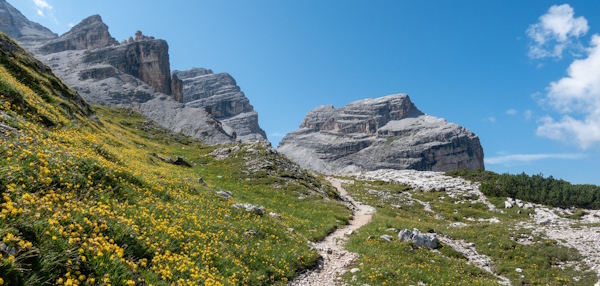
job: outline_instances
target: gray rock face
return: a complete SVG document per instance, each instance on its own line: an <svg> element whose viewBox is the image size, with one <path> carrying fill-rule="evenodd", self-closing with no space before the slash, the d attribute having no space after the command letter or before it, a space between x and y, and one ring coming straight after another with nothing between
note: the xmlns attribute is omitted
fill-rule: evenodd
<svg viewBox="0 0 600 286"><path fill-rule="evenodd" d="M183 81L178 78L177 75L173 74L171 80L171 91L173 96L177 102L183 103Z"/></svg>
<svg viewBox="0 0 600 286"><path fill-rule="evenodd" d="M208 144L222 144L235 142L235 137L225 131L221 122L217 120L204 109L188 107L176 101L174 97L159 92L145 82L105 62L89 63L85 60L85 56L100 50L91 51L68 51L42 56L42 60L52 67L54 72L72 87L77 90L88 102L101 105L131 107L150 119L155 121L162 126L171 130L197 138ZM106 50L114 47L107 47Z"/></svg>
<svg viewBox="0 0 600 286"><path fill-rule="evenodd" d="M21 42L24 41L32 41L53 39L59 36L48 29L37 23L30 21L15 8L4 0L0 0L0 29L9 36Z"/></svg>
<svg viewBox="0 0 600 286"><path fill-rule="evenodd" d="M171 82L170 65L167 42L163 40L143 40L125 44L98 49L86 53L82 60L87 64L107 64L112 66L122 72L133 76L143 81L148 84L159 92L169 95L171 94Z"/></svg>
<svg viewBox="0 0 600 286"><path fill-rule="evenodd" d="M465 128L436 117L426 115L417 109L406 94L398 94L380 98L360 100L339 108L331 106L321 106L309 112L298 130L286 135L281 142L277 150L304 167L328 174L333 174L375 170L380 169L411 169L427 171L445 171L453 169L473 169L484 168L483 159L483 150L477 136Z"/></svg>
<svg viewBox="0 0 600 286"><path fill-rule="evenodd" d="M248 99L237 85L235 79L226 73L221 73L215 74L210 70L199 68L195 68L185 71L174 71L173 76L182 80L183 84L183 102L187 107L203 108L218 120L222 122L226 131L231 134L235 133L237 139L244 141L258 140L262 141L266 141L267 137L265 132L260 127L258 123L258 114L253 108Z"/></svg>
<svg viewBox="0 0 600 286"><path fill-rule="evenodd" d="M208 144L224 144L239 141L261 140L266 142L266 135L258 125L258 116L232 77L227 74L213 74L212 70L196 69L170 74L169 47L166 41L143 35L141 31L120 44L108 33L108 27L97 14L87 18L60 37L38 24L29 21L20 12L3 0L0 0L0 29L17 38L24 46L52 68L54 72L73 88L79 91L83 98L89 102L102 105L131 107L166 128L200 139ZM194 97L201 101L189 100ZM187 85L182 79L187 79ZM197 79L203 75L207 77Z"/></svg>
<svg viewBox="0 0 600 286"><path fill-rule="evenodd" d="M46 54L60 52L68 50L92 50L118 44L118 42L112 37L108 31L108 26L104 23L99 15L94 15L85 19L80 23L75 26L68 32L60 36L59 38L52 40L40 47L39 51Z"/></svg>

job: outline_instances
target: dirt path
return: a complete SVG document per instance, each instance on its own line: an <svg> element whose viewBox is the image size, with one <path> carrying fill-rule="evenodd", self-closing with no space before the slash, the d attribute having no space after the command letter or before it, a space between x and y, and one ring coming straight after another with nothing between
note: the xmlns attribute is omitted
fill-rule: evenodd
<svg viewBox="0 0 600 286"><path fill-rule="evenodd" d="M356 208L353 212L353 217L349 222L349 224L337 230L329 235L323 240L315 244L315 247L323 258L315 269L310 270L301 275L287 285L293 286L298 285L344 285L343 280L339 276L349 271L348 267L358 258L358 254L346 251L343 246L345 240L347 239L346 234L356 230L370 222L375 209L370 206L357 203L347 192L341 185L341 181L333 178L326 178L337 189L341 196L352 203Z"/></svg>

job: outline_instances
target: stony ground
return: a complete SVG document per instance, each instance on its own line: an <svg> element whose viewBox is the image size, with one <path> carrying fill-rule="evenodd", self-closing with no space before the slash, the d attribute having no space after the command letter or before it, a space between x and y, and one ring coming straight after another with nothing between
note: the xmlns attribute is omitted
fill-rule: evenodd
<svg viewBox="0 0 600 286"><path fill-rule="evenodd" d="M579 218L571 217L578 211L574 209L568 210L557 208L553 208L542 205L511 201L510 207L518 208L524 211L533 210L529 218L515 225L515 230L524 229L531 230L532 234L543 238L557 241L559 245L576 249L583 257L582 262L595 271L600 279L600 211L590 210L578 210L584 214ZM479 183L475 183L459 178L454 178L447 176L440 172L424 172L409 170L398 171L390 170L381 170L355 175L360 180L378 180L396 184L409 185L412 189L427 192L445 192L447 196L460 200L455 203L482 203L488 206L492 213L504 213L505 211L498 208L488 200L484 194L479 191ZM439 236L439 240L464 255L470 263L487 272L491 273L499 279L498 284L510 284L510 280L493 272L494 266L491 259L477 251L471 242L453 239L445 236ZM429 202L419 200L414 198L409 194L395 195L422 205L425 211L432 212ZM523 245L532 244L531 239L524 238L515 240ZM459 222L449 225L453 227L467 227L464 223ZM501 223L497 218L493 217L488 221L496 223ZM559 263L558 267L570 267L569 263ZM439 214L434 214L437 219L443 219ZM466 218L470 221L476 219ZM600 280L596 285L600 286Z"/></svg>
<svg viewBox="0 0 600 286"><path fill-rule="evenodd" d="M590 268L598 273L599 282L595 286L600 286L600 211L594 210L584 210L585 214L578 220L566 218L573 213L568 210L564 210L557 208L552 209L541 205L535 205L536 209L531 221L521 223L520 227L533 230L533 234L538 234L557 241L561 245L577 249L584 257L583 262L587 264ZM563 265L558 267L565 267Z"/></svg>
<svg viewBox="0 0 600 286"><path fill-rule="evenodd" d="M322 257L316 268L310 270L304 273L288 284L289 286L296 285L329 285L344 284L340 276L349 271L357 271L354 269L349 269L359 254L350 252L344 249L344 242L348 234L353 232L370 222L375 209L373 207L356 202L341 185L341 181L333 178L328 179L344 199L351 203L353 207L353 217L346 226L338 229L329 235L323 240L315 244L314 247Z"/></svg>

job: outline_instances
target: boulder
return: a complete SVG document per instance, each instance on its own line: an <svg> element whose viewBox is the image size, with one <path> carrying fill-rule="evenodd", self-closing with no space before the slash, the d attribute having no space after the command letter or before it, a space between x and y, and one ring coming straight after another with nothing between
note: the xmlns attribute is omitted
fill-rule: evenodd
<svg viewBox="0 0 600 286"><path fill-rule="evenodd" d="M244 209L248 212L258 215L262 216L266 211L266 209L262 206L259 207L251 204L246 204L236 203L231 206L234 208L238 208Z"/></svg>
<svg viewBox="0 0 600 286"><path fill-rule="evenodd" d="M232 194L231 192L219 191L218 190L217 195L226 200L230 200L232 198Z"/></svg>
<svg viewBox="0 0 600 286"><path fill-rule="evenodd" d="M338 174L387 169L412 169L426 171L444 171L456 169L484 169L483 152L478 136L463 127L432 116L426 115L419 111L406 94L396 94L380 98L360 100L335 109L332 105L318 107L307 114L299 129L286 135L279 144L277 150L302 166L326 174Z"/></svg>
<svg viewBox="0 0 600 286"><path fill-rule="evenodd" d="M429 249L434 249L438 247L437 239L435 234L426 233L422 233L415 229L413 231L406 229L404 229L399 232L398 237L399 241L411 241L417 245L417 246Z"/></svg>
<svg viewBox="0 0 600 286"><path fill-rule="evenodd" d="M508 209L512 208L513 206L514 205L510 202L509 201L505 201L505 208Z"/></svg>
<svg viewBox="0 0 600 286"><path fill-rule="evenodd" d="M515 203L519 208L521 208L525 205L524 204L521 200L517 199L516 198Z"/></svg>

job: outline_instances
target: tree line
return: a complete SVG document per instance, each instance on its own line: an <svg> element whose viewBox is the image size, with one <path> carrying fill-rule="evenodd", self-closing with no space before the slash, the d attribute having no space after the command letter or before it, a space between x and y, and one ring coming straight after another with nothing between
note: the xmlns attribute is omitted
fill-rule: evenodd
<svg viewBox="0 0 600 286"><path fill-rule="evenodd" d="M455 177L459 176L467 180L476 181L481 183L480 190L486 195L500 197L509 197L526 201L543 204L556 207L566 208L575 207L591 209L600 209L600 186L589 184L581 184L577 185L551 176L545 177L541 174L530 176L524 173L518 174L498 174L490 171L486 171L481 170L457 170L446 172L447 175Z"/></svg>

